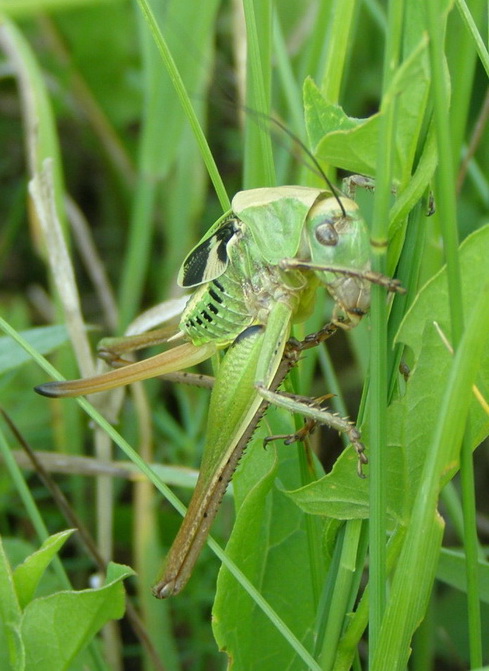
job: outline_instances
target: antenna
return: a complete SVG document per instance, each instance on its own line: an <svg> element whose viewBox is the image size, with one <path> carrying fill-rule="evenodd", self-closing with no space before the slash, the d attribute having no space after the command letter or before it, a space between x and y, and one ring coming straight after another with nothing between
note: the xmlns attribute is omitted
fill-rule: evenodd
<svg viewBox="0 0 489 671"><path fill-rule="evenodd" d="M268 124L272 123L290 138L297 146L301 148L304 153L309 159L314 166L308 165L308 168L323 178L323 179L330 189L344 217L346 217L346 211L338 194L341 192L331 181L322 168L318 160L311 151L300 138L283 123L273 116L269 116L246 105L239 105L229 100L223 102L234 109L238 108L242 110L258 123Z"/></svg>
<svg viewBox="0 0 489 671"><path fill-rule="evenodd" d="M272 116L268 116L246 106L242 106L242 109L252 117L258 118L263 117L266 122L272 123L282 131L296 143L304 152L313 164L316 171L324 180L330 189L340 208L344 217L346 217L346 211L338 194L339 189L335 186L332 183L322 168L319 162L303 141L290 130L286 125L276 118ZM308 167L312 170L311 166Z"/></svg>
<svg viewBox="0 0 489 671"><path fill-rule="evenodd" d="M312 162L319 173L329 187L339 206L344 216L346 217L346 211L337 192L338 190L336 186L332 184L331 180L330 180L314 155L300 138L296 135L280 121L274 117L269 118L274 124L288 135L305 153Z"/></svg>

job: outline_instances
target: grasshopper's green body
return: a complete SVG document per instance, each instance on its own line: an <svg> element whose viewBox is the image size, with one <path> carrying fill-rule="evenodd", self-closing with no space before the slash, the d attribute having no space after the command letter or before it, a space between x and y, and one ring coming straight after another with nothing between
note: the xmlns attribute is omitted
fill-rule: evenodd
<svg viewBox="0 0 489 671"><path fill-rule="evenodd" d="M155 595L162 598L178 593L186 583L207 535L223 493L241 455L250 424L264 402L258 390L271 388L282 359L292 324L305 319L310 314L318 285L324 284L336 302L334 320L344 328L355 326L370 306L370 282L379 282L396 291L397 285L369 271L369 240L367 228L354 201L334 196L322 189L289 186L239 192L233 200L232 211L217 222L184 261L179 277L180 286L195 289L182 314L178 336L184 338L187 343L157 356L87 380L42 385L37 391L52 396L68 396L91 393L141 379L186 368L211 356L216 350L229 347L219 371L211 398L207 436L199 479L185 519L167 558L163 576L154 589Z"/></svg>
<svg viewBox="0 0 489 671"><path fill-rule="evenodd" d="M263 261L249 228L234 218L225 222L222 226L235 226L235 232L232 239L228 242L227 255L227 265L221 274L197 288L195 292L189 300L181 319L180 328L195 345L201 345L207 342L213 342L219 347L227 347L248 327L259 324L265 326L268 320L268 315L274 304L280 301L290 306L293 315L297 312L301 301L301 297L308 284L302 271L284 271L277 265L271 265Z"/></svg>
<svg viewBox="0 0 489 671"><path fill-rule="evenodd" d="M211 341L222 347L230 344L247 327L256 324L266 325L268 313L275 302L285 302L291 306L293 321L303 320L309 316L318 282L325 284L350 320L365 314L369 306L370 282L362 277L347 278L340 271L351 268L351 259L355 258L355 269L360 274L369 268L369 247L367 230L354 201L343 198L344 216L337 199L324 190L304 187L260 188L238 193L233 200L233 213L218 222L184 261L179 277L180 285L187 288L200 286L189 300L182 316L180 328L196 346ZM330 270L308 270L306 263L318 264ZM287 265L287 260L305 264L299 270ZM337 267L340 274L330 272Z"/></svg>

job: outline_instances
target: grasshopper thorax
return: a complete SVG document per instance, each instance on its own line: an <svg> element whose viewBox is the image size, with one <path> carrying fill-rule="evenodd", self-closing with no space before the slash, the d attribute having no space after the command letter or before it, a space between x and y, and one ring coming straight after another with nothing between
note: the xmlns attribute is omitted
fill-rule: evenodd
<svg viewBox="0 0 489 671"><path fill-rule="evenodd" d="M368 310L370 306L370 282L361 275L370 269L370 254L368 229L356 203L348 198L327 197L317 201L310 210L306 222L306 235L311 261L316 274L335 300L337 307L346 314L351 325L355 325Z"/></svg>

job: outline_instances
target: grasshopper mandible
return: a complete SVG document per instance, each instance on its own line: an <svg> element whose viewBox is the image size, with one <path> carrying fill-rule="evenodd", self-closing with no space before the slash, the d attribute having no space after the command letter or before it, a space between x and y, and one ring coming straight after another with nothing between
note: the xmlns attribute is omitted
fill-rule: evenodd
<svg viewBox="0 0 489 671"><path fill-rule="evenodd" d="M397 281L370 271L369 231L354 200L324 189L295 186L243 190L233 198L231 211L218 220L184 260L178 280L182 287L194 290L182 314L179 330L171 340L184 339L184 343L156 356L86 379L42 384L35 390L46 396L65 397L92 393L184 369L206 360L219 350L227 348L212 391L206 440L199 478L185 518L167 557L162 577L153 589L155 596L163 598L176 594L185 586L218 509L221 498L255 426L293 362L285 364L291 326L309 317L318 287L323 285L334 299L335 305L331 327L353 328L370 308L370 283L381 284L390 291L403 291ZM323 421L346 431L353 425L343 420L335 424L332 414L322 413ZM352 433L350 440L358 445L359 433ZM300 403L288 403L294 410L301 411Z"/></svg>

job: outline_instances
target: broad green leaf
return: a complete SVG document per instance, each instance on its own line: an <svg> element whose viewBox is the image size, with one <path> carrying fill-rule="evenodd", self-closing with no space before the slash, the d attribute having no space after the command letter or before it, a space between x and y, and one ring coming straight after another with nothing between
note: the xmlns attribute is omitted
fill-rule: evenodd
<svg viewBox="0 0 489 671"><path fill-rule="evenodd" d="M231 538L227 546L226 551L307 649L312 649L316 608L309 565L310 560L304 515L273 482L283 483L288 487L297 481L299 470L295 448L291 447L262 448L261 437L271 432L263 430L248 450L234 479L234 489L239 509ZM227 570L223 567L219 573L217 594L213 611L213 630L220 648L228 654L232 669L304 669L304 663L291 646L286 644L282 635ZM283 458L277 463L276 450L280 450ZM270 415L275 414L271 410L266 420L274 422ZM325 571L326 565L324 560L320 563ZM282 452L291 450L290 456Z"/></svg>
<svg viewBox="0 0 489 671"><path fill-rule="evenodd" d="M125 606L125 596L122 580L135 573L129 567L111 563L108 569L106 584L101 588L78 591L64 591L31 601L25 608L21 626L22 636L26 649L26 671L47 671L67 669L74 658L109 620L122 617Z"/></svg>
<svg viewBox="0 0 489 671"><path fill-rule="evenodd" d="M445 266L425 285L408 311L401 325L396 340L408 344L413 351L416 358L420 355L423 339L419 324L436 320L450 340L450 332L448 290ZM487 275L486 259L489 248L489 225L479 229L467 237L460 245L460 267L462 278L462 292L464 304L470 309L480 292L481 283ZM433 306L433 297L438 297L437 301Z"/></svg>
<svg viewBox="0 0 489 671"><path fill-rule="evenodd" d="M20 333L37 351L44 355L48 354L67 342L69 338L66 327L63 325L38 327ZM9 336L0 337L0 374L16 368L25 363L31 361L31 357L16 343Z"/></svg>
<svg viewBox="0 0 489 671"><path fill-rule="evenodd" d="M367 119L360 119L349 117L340 106L326 102L319 88L309 77L304 84L304 105L307 128L310 142L317 157L337 167L356 173L375 176L376 146L376 139L378 135L378 113Z"/></svg>
<svg viewBox="0 0 489 671"><path fill-rule="evenodd" d="M326 101L318 88L311 79L306 79L304 86L304 102L308 134L316 156L330 164L354 173L375 176L375 166L378 154L379 129L378 124L380 112L366 119L349 118L341 108ZM396 104L399 120L396 128L394 162L394 177L396 181L406 181L411 171L414 156L423 119L422 111L426 106L429 82L426 54L426 41L422 40L399 68L383 101L383 110L387 105Z"/></svg>
<svg viewBox="0 0 489 671"><path fill-rule="evenodd" d="M24 657L25 653L20 633L21 617L21 608L17 596L12 571L4 550L3 544L0 537L0 668L5 669L12 669L19 670L24 668Z"/></svg>
<svg viewBox="0 0 489 671"><path fill-rule="evenodd" d="M417 479L431 435L428 418L436 417L453 359L435 326L435 321L449 342L451 335L446 271L444 267L422 290L408 312L400 328L397 339L410 347L414 353L415 363L405 397L400 401L406 418L404 423L407 445L408 467L411 487L417 487ZM463 301L467 318L480 290L480 282L486 275L485 260L489 251L489 225L466 237L460 248L460 259ZM489 418L474 398L471 411L471 435L474 449L489 433ZM489 391L489 352L485 351L480 360L477 385L487 401ZM447 481L458 468L458 463L453 463L445 474L443 482Z"/></svg>
<svg viewBox="0 0 489 671"><path fill-rule="evenodd" d="M320 515L325 515L334 519L344 520L355 519L367 519L369 515L368 480L357 478L357 454L350 448L340 456L331 472L316 482L296 490L286 492L290 497L305 513ZM393 520L403 518L401 514L404 496L406 480L406 469L404 452L396 446L389 446L388 465L388 513ZM366 430L363 437L368 448L368 439Z"/></svg>
<svg viewBox="0 0 489 671"><path fill-rule="evenodd" d="M16 567L13 574L16 592L18 597L21 608L24 608L32 599L45 570L53 558L66 541L73 533L75 529L70 529L53 535L46 539L38 550L26 558L23 563Z"/></svg>

